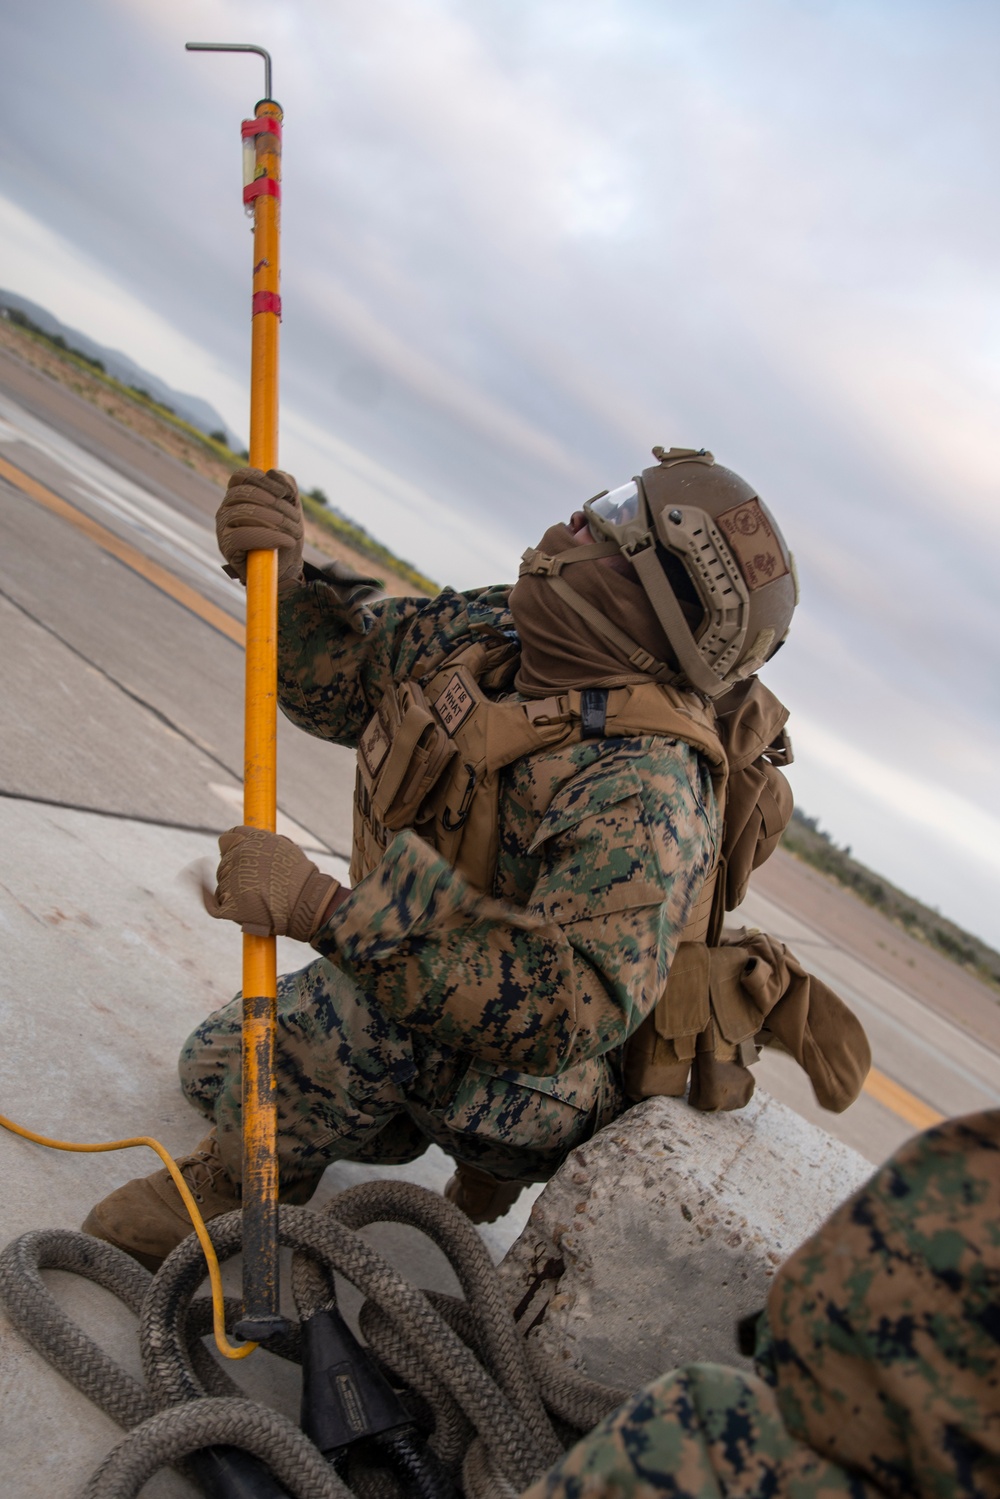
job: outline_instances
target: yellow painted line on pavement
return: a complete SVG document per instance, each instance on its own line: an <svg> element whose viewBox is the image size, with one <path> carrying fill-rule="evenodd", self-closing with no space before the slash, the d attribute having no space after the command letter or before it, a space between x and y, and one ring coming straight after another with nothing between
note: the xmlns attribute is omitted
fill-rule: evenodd
<svg viewBox="0 0 1000 1499"><path fill-rule="evenodd" d="M925 1103L895 1081L873 1067L865 1082L863 1091L908 1123L921 1130L930 1128L941 1122L946 1116Z"/></svg>
<svg viewBox="0 0 1000 1499"><path fill-rule="evenodd" d="M0 475L21 492L69 523L104 550L241 647L245 647L245 629L241 623L202 596L198 591L124 541L85 513L9 462L0 457Z"/></svg>

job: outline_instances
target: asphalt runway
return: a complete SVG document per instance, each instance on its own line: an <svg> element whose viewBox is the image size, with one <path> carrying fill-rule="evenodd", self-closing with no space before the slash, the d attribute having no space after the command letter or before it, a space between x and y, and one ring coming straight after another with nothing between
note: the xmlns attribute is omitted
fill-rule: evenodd
<svg viewBox="0 0 1000 1499"><path fill-rule="evenodd" d="M183 830L218 831L238 820L242 731L242 591L220 571L211 519L218 496L211 485L120 427L71 393L5 354L0 357L0 623L5 641L0 719L5 747L0 795ZM763 1057L759 1079L769 1090L873 1160L883 1159L907 1134L941 1116L1000 1104L999 1032L984 1038L928 1000L928 989L887 975L851 949L849 935L831 936L791 905L754 886L739 917L782 937L856 1008L871 1036L877 1072L863 1098L840 1118L819 1111L799 1070L782 1057ZM282 720L279 731L279 798L284 828L309 847L340 856L349 851L353 758L348 751L317 742Z"/></svg>

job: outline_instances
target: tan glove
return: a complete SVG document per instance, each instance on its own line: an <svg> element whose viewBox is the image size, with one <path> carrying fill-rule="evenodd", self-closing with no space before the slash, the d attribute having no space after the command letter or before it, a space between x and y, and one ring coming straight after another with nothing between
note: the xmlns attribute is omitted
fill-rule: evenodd
<svg viewBox="0 0 1000 1499"><path fill-rule="evenodd" d="M292 840L262 829L241 826L225 832L218 841L222 856L217 871L217 890L203 889L205 908L214 917L235 921L248 935L263 936L284 935L308 943L319 928L330 900L341 887L337 879L322 873Z"/></svg>
<svg viewBox="0 0 1000 1499"><path fill-rule="evenodd" d="M228 572L245 585L247 553L254 549L278 549L278 590L292 586L302 580L303 542L304 531L302 508L293 476L275 469L265 472L245 467L230 475L227 492L216 515L216 529L219 548L226 560Z"/></svg>

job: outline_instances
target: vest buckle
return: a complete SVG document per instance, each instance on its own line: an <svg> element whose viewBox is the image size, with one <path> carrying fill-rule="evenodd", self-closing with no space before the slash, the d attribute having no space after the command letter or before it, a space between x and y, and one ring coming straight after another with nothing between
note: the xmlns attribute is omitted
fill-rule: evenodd
<svg viewBox="0 0 1000 1499"><path fill-rule="evenodd" d="M580 710L581 738L586 739L601 738L607 736L606 724L609 690L604 688L587 688L580 691Z"/></svg>
<svg viewBox="0 0 1000 1499"><path fill-rule="evenodd" d="M555 576L562 570L564 558L562 554L553 557L539 551L530 549L523 554L521 565L519 569L519 577L528 576L539 576L544 577Z"/></svg>

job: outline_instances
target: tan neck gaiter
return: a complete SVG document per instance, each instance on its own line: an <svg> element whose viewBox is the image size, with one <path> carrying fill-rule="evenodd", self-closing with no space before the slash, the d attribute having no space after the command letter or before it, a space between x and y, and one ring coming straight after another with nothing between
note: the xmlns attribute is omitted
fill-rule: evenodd
<svg viewBox="0 0 1000 1499"><path fill-rule="evenodd" d="M652 680L648 675L637 670L620 650L561 598L545 577L530 575L520 578L509 595L509 604L521 643L521 663L514 686L528 697L542 697L571 689L632 685ZM600 558L567 566L561 576L577 592L659 662L673 663L672 652L641 585L603 564ZM539 549L550 556L573 549L573 534L567 524L550 527L539 542Z"/></svg>

